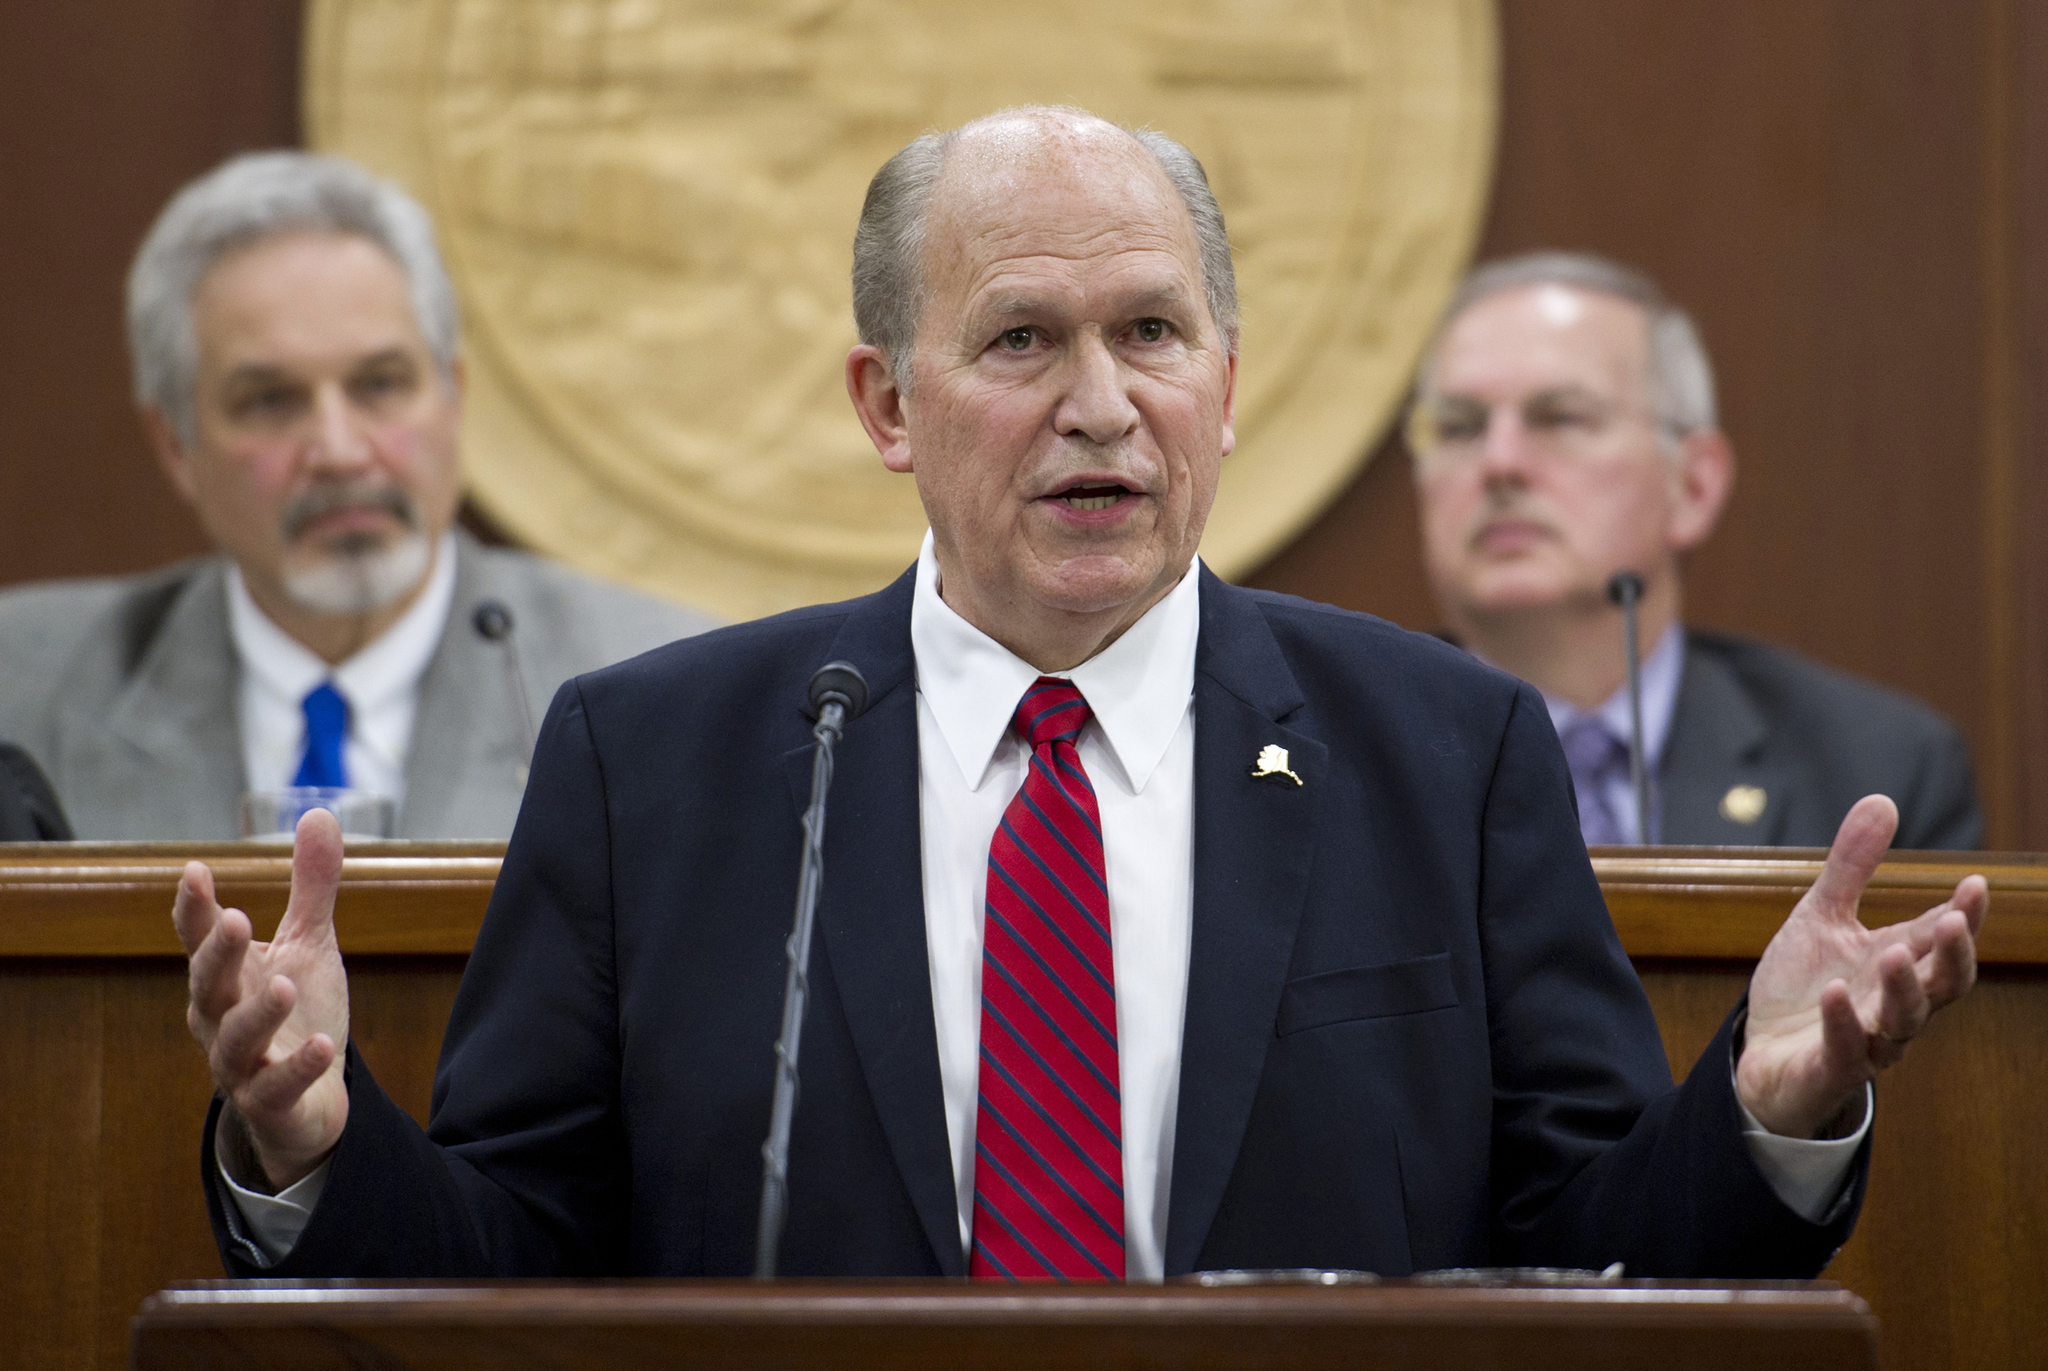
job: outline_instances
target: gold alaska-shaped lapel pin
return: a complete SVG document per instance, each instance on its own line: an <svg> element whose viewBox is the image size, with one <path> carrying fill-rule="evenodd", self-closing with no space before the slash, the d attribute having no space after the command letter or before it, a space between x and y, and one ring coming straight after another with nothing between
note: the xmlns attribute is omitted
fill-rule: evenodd
<svg viewBox="0 0 2048 1371"><path fill-rule="evenodd" d="M1287 750L1277 745L1269 744L1264 746L1249 771L1250 778L1283 785L1291 782L1296 788L1303 785L1301 778L1290 770L1288 764L1289 759Z"/></svg>

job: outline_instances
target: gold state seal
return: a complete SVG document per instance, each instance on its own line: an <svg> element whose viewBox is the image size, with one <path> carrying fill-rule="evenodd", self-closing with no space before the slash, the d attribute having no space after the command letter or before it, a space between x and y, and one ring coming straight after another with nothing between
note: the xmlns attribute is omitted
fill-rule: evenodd
<svg viewBox="0 0 2048 1371"><path fill-rule="evenodd" d="M899 0L318 0L308 19L306 101L312 140L406 183L434 212L465 309L471 383L465 462L478 501L522 540L568 561L739 617L874 589L909 564L924 526L912 481L883 471L843 395L842 359L854 340L847 283L852 232L867 180L888 155L918 133L1024 101L1069 103L1171 132L1201 156L1224 206L1237 253L1244 318L1237 453L1228 461L1202 553L1225 576L1249 570L1298 530L1353 475L1398 405L1420 344L1470 251L1490 174L1496 37L1489 0L1273 0L1255 5L1175 0L1044 0L1025 9Z"/></svg>

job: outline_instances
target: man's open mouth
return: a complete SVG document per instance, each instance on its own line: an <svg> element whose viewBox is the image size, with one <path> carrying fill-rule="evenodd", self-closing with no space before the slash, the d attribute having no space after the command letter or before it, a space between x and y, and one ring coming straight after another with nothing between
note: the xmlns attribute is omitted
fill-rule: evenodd
<svg viewBox="0 0 2048 1371"><path fill-rule="evenodd" d="M1069 488L1052 497L1063 501L1071 508L1081 511L1093 511L1106 509L1114 505L1119 498L1131 492L1119 484L1081 484Z"/></svg>

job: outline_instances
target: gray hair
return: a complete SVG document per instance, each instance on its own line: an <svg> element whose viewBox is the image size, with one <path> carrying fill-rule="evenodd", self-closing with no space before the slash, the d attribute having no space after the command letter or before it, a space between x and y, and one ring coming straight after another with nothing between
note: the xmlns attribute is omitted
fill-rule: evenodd
<svg viewBox="0 0 2048 1371"><path fill-rule="evenodd" d="M1418 391L1427 392L1437 348L1452 322L1479 300L1505 291L1529 286L1554 285L1613 296L1638 306L1646 319L1648 402L1668 438L1677 438L1717 427L1717 412L1712 368L1694 322L1645 274L1593 253L1544 251L1489 262L1473 270L1457 289L1425 354Z"/></svg>
<svg viewBox="0 0 2048 1371"><path fill-rule="evenodd" d="M186 444L196 441L197 340L191 312L192 298L209 272L229 253L281 234L306 231L356 235L386 251L406 277L418 327L443 378L450 377L460 348L459 314L454 291L438 252L430 216L406 191L341 158L294 151L276 151L239 155L184 187L162 211L137 253L127 278L126 311L135 397L140 406L162 409Z"/></svg>
<svg viewBox="0 0 2048 1371"><path fill-rule="evenodd" d="M1096 120L1092 113L1068 106L1022 106L1001 110L952 131L923 133L884 163L869 185L855 236L852 278L854 316L860 340L883 351L900 390L908 394L909 369L902 364L912 350L923 303L922 258L928 209L947 157L958 138L979 125L1024 114L1047 113ZM1148 151L1181 198L1195 229L1207 308L1232 354L1237 351L1240 321L1232 257L1224 217L1199 160L1183 145L1157 130L1120 128Z"/></svg>

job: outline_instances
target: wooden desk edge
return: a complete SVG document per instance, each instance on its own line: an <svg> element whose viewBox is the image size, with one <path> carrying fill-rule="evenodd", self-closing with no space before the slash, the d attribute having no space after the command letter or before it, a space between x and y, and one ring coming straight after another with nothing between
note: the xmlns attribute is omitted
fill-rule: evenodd
<svg viewBox="0 0 2048 1371"><path fill-rule="evenodd" d="M1875 1332L1877 1322L1862 1298L1832 1282L1623 1282L1615 1285L1463 1287L1396 1282L1329 1287L1287 1285L1209 1288L1192 1285L1073 1287L1043 1290L993 1289L957 1281L789 1282L764 1287L747 1281L646 1281L570 1282L429 1282L382 1285L348 1282L212 1282L172 1287L145 1299L132 1324L137 1334L158 1329L388 1323L416 1325L622 1323L869 1325L1239 1325L1251 1322L1360 1324L1593 1322L1679 1328L1738 1317L1752 1323Z"/></svg>
<svg viewBox="0 0 2048 1371"><path fill-rule="evenodd" d="M0 847L0 959L182 956L167 914L187 858L208 860L225 901L249 911L261 937L273 930L289 889L290 857L240 844L38 844ZM1594 849L1592 861L1625 949L1636 958L1755 959L1820 867L1821 853L1806 849ZM358 956L466 956L474 944L501 862L502 846L394 843L362 845L346 860L337 922L345 954ZM2048 858L2029 854L1898 853L1881 866L1865 899L1865 918L1877 924L1910 917L1937 901L1965 873L1981 871L1993 887L1993 913L1979 942L1980 963L1988 967L2048 965Z"/></svg>

